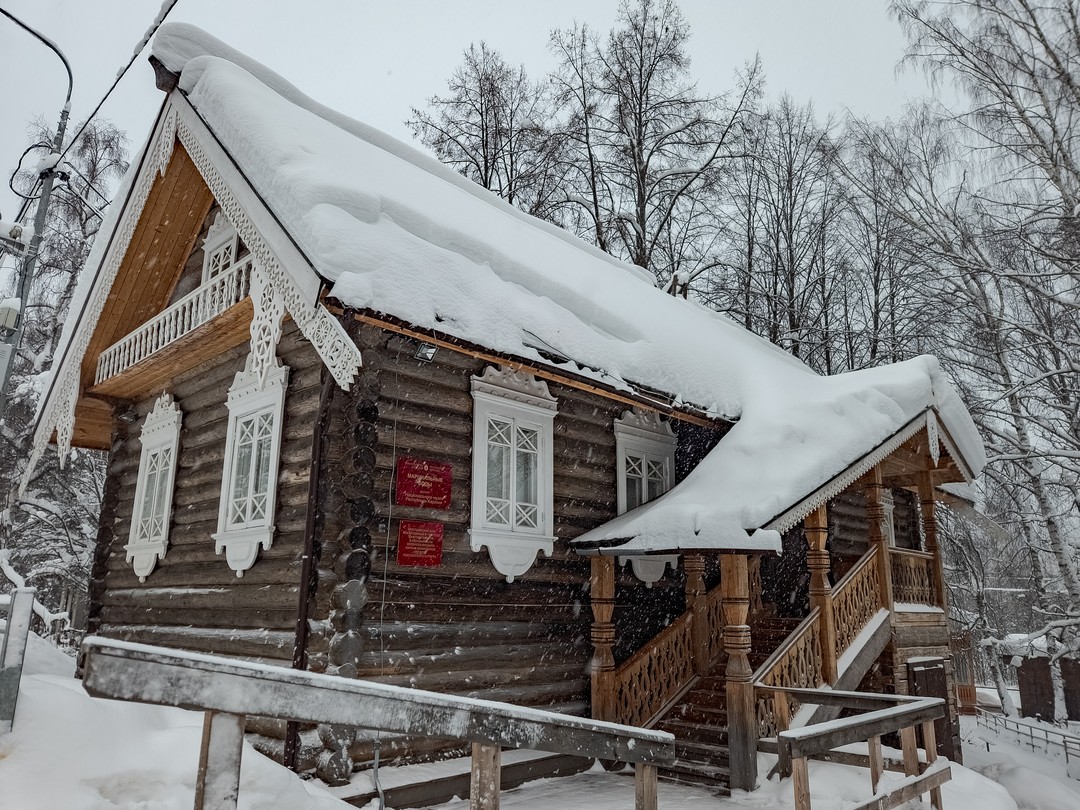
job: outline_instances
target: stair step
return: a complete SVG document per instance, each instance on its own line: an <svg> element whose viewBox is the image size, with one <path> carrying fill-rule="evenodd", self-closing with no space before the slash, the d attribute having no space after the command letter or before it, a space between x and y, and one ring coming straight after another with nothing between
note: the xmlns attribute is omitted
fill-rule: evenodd
<svg viewBox="0 0 1080 810"><path fill-rule="evenodd" d="M673 734L677 740L704 743L716 745L727 745L728 734L726 726L720 726L708 724L701 724L675 719L667 719L658 726L659 729Z"/></svg>
<svg viewBox="0 0 1080 810"><path fill-rule="evenodd" d="M727 769L729 761L729 752L727 746L707 743L683 740L677 740L674 747L675 751L675 762L694 763L698 765Z"/></svg>

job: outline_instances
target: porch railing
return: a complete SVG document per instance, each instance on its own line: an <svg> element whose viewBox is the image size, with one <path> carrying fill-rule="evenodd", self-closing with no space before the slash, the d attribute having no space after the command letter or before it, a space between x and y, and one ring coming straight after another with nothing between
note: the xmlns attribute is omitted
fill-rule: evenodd
<svg viewBox="0 0 1080 810"><path fill-rule="evenodd" d="M102 352L99 357L95 377L95 385L119 374L150 356L219 315L248 296L252 263L249 256L197 288Z"/></svg>
<svg viewBox="0 0 1080 810"><path fill-rule="evenodd" d="M696 674L693 655L693 612L688 610L617 668L613 677L615 722L644 727L690 684Z"/></svg>
<svg viewBox="0 0 1080 810"><path fill-rule="evenodd" d="M786 692L778 690L782 688L815 688L823 685L821 645L820 611L815 607L811 612L781 646L762 664L754 675L753 682L767 688L756 689L756 708L759 737L770 737L787 728L800 704Z"/></svg>
<svg viewBox="0 0 1080 810"><path fill-rule="evenodd" d="M833 609L835 618L836 638L835 650L837 659L846 651L883 606L881 602L880 567L877 563L878 552L876 548L863 556L860 560L833 588Z"/></svg>
<svg viewBox="0 0 1080 810"><path fill-rule="evenodd" d="M935 564L933 553L904 549L890 548L889 553L891 564L893 596L895 602L910 603L933 606L937 604L934 591L934 584L933 568Z"/></svg>

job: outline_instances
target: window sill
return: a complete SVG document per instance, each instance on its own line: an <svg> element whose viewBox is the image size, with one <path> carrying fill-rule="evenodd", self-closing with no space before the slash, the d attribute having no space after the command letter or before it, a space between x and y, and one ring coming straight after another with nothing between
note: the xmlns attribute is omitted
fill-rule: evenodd
<svg viewBox="0 0 1080 810"><path fill-rule="evenodd" d="M126 562L132 563L134 572L139 578L139 582L145 582L146 578L155 568L158 560L165 557L167 546L167 537L154 540L132 542L124 546L126 554Z"/></svg>
<svg viewBox="0 0 1080 810"><path fill-rule="evenodd" d="M492 563L496 570L505 576L508 583L525 573L533 564L539 552L543 552L548 558L552 555L554 537L506 532L490 529L480 529L474 528L469 530L471 551L479 552L486 546Z"/></svg>
<svg viewBox="0 0 1080 810"><path fill-rule="evenodd" d="M215 542L215 553L220 554L224 551L228 564L236 573L238 577L242 577L244 572L253 565L260 546L266 551L271 548L275 526L257 526L214 533L212 537Z"/></svg>

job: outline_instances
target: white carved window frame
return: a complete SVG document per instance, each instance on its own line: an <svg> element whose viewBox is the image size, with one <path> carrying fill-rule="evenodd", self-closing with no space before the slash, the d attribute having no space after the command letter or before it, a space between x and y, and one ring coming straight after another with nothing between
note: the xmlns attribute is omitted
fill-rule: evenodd
<svg viewBox="0 0 1080 810"><path fill-rule="evenodd" d="M288 366L280 365L264 371L248 370L238 372L229 390L226 405L229 413L217 531L213 535L216 554L224 552L229 565L239 577L254 564L259 548L270 550L275 530L276 494L279 471L283 419L289 372ZM268 473L262 517L230 523L230 508L233 502L237 483L239 439L239 429L242 424L262 414L270 414ZM254 457L251 463L251 475L254 471Z"/></svg>
<svg viewBox="0 0 1080 810"><path fill-rule="evenodd" d="M529 570L540 551L549 557L553 550L553 424L558 402L550 393L545 382L530 375L503 367L488 366L481 375L472 377L473 428L470 546L475 553L486 547L493 565L509 582ZM538 509L534 526L519 526L514 518L516 502L511 490L509 525L488 521L488 425L491 418L512 425L515 435L518 428L536 432L536 498ZM512 443L509 450L512 457L517 451L517 445ZM512 491L516 482L512 471L509 484Z"/></svg>
<svg viewBox="0 0 1080 810"><path fill-rule="evenodd" d="M182 412L169 393L162 393L145 419L140 435L141 450L134 505L128 543L125 547L126 561L133 564L133 569L141 583L152 572L158 561L166 556L177 465ZM150 503L146 503L146 497L151 486ZM150 514L144 514L148 507Z"/></svg>
<svg viewBox="0 0 1080 810"><path fill-rule="evenodd" d="M239 248L238 232L225 216L224 211L219 209L209 229L203 245L203 262L201 283L204 284L224 272L237 261Z"/></svg>
<svg viewBox="0 0 1080 810"><path fill-rule="evenodd" d="M662 472L662 494L670 489L673 481L677 437L669 423L661 419L659 413L634 409L626 411L613 424L616 443L617 475L617 514L626 512L629 504L628 489L629 457L640 458L644 461L640 486L644 487L642 505L648 501L648 464L659 465ZM636 577L650 587L661 578L669 565L674 571L678 564L679 555L627 555L618 557L619 564L625 565L629 563Z"/></svg>

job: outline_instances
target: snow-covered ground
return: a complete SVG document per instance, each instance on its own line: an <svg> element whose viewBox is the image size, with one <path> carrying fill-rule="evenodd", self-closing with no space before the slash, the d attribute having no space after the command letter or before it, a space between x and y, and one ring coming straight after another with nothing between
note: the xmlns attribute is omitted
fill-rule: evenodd
<svg viewBox="0 0 1080 810"><path fill-rule="evenodd" d="M5 810L186 810L192 806L202 718L199 713L89 698L72 675L73 661L32 635L13 732L0 737L0 806ZM1067 779L1063 763L1017 749L964 718L962 725L968 769L953 765L953 779L942 790L946 810L1075 810L1080 807L1080 782ZM600 810L633 807L633 778L627 774L612 774L597 768L573 777L537 781L503 793L501 806L518 810L543 810L555 806ZM316 784L303 781L247 746L243 756L239 807L249 810L326 810L349 807ZM772 780L753 793L718 799L707 790L660 783L660 807L672 810L786 810L793 806L791 781ZM870 797L867 771L828 763L810 763L810 781L814 810L842 810ZM442 810L464 810L467 800L445 804ZM767 773L772 764L769 757L761 755L761 773ZM885 774L888 780L901 778L896 774Z"/></svg>

